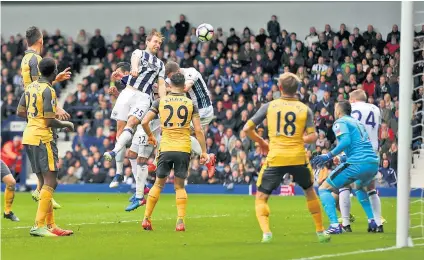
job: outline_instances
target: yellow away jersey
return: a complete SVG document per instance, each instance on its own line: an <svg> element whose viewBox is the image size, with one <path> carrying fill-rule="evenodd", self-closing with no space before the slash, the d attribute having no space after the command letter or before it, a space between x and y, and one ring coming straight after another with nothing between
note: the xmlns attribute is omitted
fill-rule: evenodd
<svg viewBox="0 0 424 260"><path fill-rule="evenodd" d="M165 97L155 101L150 109L152 111L159 115L161 121L162 135L160 145L160 152L173 151L177 151L191 153L190 127L190 123L193 117L199 117L198 110L193 104L191 99L187 98L185 94L175 93L170 93Z"/></svg>
<svg viewBox="0 0 424 260"><path fill-rule="evenodd" d="M22 60L21 64L21 68L24 86L24 89L26 89L28 85L37 80L41 75L38 68L38 65L42 58L42 57L32 50L27 50Z"/></svg>
<svg viewBox="0 0 424 260"><path fill-rule="evenodd" d="M279 99L274 100L262 106L256 114L247 122L250 124L259 125L266 117L268 124L268 135L270 140L269 147L269 152L267 158L267 162L269 167L278 166L283 166L304 165L308 163L307 160L304 145L303 136L306 131L309 134L315 132L315 128L313 122L313 114L309 107L294 98L287 98L283 97Z"/></svg>
<svg viewBox="0 0 424 260"><path fill-rule="evenodd" d="M19 102L18 111L27 113L27 118L28 122L23 134L23 144L34 145L39 145L41 140L43 144L53 140L53 133L51 128L47 126L45 119L54 119L56 113L57 99L55 91L51 86L50 83L43 79L34 82L27 86L27 87Z"/></svg>

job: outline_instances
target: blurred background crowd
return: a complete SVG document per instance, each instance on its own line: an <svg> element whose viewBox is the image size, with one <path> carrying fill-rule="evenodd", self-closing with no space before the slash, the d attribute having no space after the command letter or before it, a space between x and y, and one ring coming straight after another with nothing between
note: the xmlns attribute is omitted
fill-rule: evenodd
<svg viewBox="0 0 424 260"><path fill-rule="evenodd" d="M348 99L349 93L356 89L362 89L368 94L368 102L380 107L382 122L379 132L381 165L378 183L383 186L395 186L397 171L397 147L400 44L400 32L397 25L393 25L392 32L382 36L371 24L366 28L354 28L344 24L332 29L328 24L323 28L304 28L310 32L304 39L299 39L295 32L289 32L280 25L276 16L272 16L266 28L236 28L215 28L214 39L207 43L200 43L195 34L195 25L189 23L185 16L181 14L179 23L173 24L169 21L157 29L166 37L157 56L165 62L170 60L178 62L183 68L194 67L201 73L210 91L216 118L210 125L206 135L208 153L217 154L217 172L213 178L209 178L206 170L194 157L189 170L188 183L250 184L254 179L264 159L258 146L241 131L245 123L263 104L280 97L277 81L279 74L287 71L297 74L302 81L297 94L300 101L308 105L314 113L314 121L319 137L315 144L305 146L308 157L327 152L335 146L335 136L331 129L334 122L334 105L336 101ZM111 75L119 61L129 61L132 51L138 48L145 49L147 29L141 26L137 28L126 27L122 34L118 34L113 42L106 42L99 29L91 35L83 29L74 37L64 37L58 28L53 34L43 30L44 48L42 56L56 57L60 71L70 66L75 75L85 66L95 64L81 82L72 82L77 88L67 97L63 108L71 114L76 127L76 134L66 135L72 142L72 147L59 162L59 178L61 183L108 183L115 174L114 163L102 160L101 155L112 148L116 140L116 126L110 115L116 98L107 94ZM3 120L15 116L18 101L23 91L20 63L26 48L25 39L20 34L1 40L1 115ZM16 172L20 171L22 146L19 137L2 144L2 159ZM421 123L423 107L423 82L424 76L418 76L414 78L413 111L411 124ZM423 73L424 61L423 42L416 39L412 47L414 51L414 74ZM421 146L422 126L413 128L413 148ZM131 185L134 181L128 160L125 160L125 182ZM263 122L257 130L263 137L267 138L267 123ZM54 85L59 97L68 83ZM416 32L416 36L424 36L424 28ZM173 182L172 173L167 182ZM326 166L331 169L334 165L330 163Z"/></svg>

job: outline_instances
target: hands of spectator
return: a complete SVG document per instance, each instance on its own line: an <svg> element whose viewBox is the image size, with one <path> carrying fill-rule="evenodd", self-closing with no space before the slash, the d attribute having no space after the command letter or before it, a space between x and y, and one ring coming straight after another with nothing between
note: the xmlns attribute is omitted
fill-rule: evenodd
<svg viewBox="0 0 424 260"><path fill-rule="evenodd" d="M57 107L56 115L56 119L61 120L61 121L64 120L69 120L71 118L70 114L66 112L63 108Z"/></svg>
<svg viewBox="0 0 424 260"><path fill-rule="evenodd" d="M64 81L69 79L71 78L71 74L73 74L69 71L70 69L70 67L67 68L63 71L59 73L56 77L55 81L58 82Z"/></svg>
<svg viewBox="0 0 424 260"><path fill-rule="evenodd" d="M203 165L204 164L209 161L209 155L207 153L203 153L200 155L200 159L199 163Z"/></svg>
<svg viewBox="0 0 424 260"><path fill-rule="evenodd" d="M261 149L261 151L263 155L267 155L269 151L269 146L267 142L265 140L261 139L259 142L259 145Z"/></svg>
<svg viewBox="0 0 424 260"><path fill-rule="evenodd" d="M155 148L157 145L157 141L154 135L152 134L151 133L148 137L148 142L149 144L154 146Z"/></svg>
<svg viewBox="0 0 424 260"><path fill-rule="evenodd" d="M117 88L115 86L111 86L110 88L109 86L108 93L109 95L113 95L113 96L117 97L119 96L119 92Z"/></svg>

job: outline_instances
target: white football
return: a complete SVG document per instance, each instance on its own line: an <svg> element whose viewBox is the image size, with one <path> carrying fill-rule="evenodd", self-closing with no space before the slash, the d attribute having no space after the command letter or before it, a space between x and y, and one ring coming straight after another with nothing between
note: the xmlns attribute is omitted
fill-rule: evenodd
<svg viewBox="0 0 424 260"><path fill-rule="evenodd" d="M212 25L206 23L202 23L204 24L199 25L196 30L196 35L198 39L202 42L206 42L212 40L214 33L214 29Z"/></svg>

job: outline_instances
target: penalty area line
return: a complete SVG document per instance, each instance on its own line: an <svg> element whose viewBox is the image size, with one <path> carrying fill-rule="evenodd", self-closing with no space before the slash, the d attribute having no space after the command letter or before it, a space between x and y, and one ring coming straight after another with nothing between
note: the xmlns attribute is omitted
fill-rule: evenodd
<svg viewBox="0 0 424 260"><path fill-rule="evenodd" d="M393 247L379 248L367 250L362 250L347 252L334 254L330 254L324 255L314 256L302 258L290 259L293 260L310 260L327 258L342 257L342 256L355 255L367 253L380 252L396 250L402 248L396 248L398 247L394 246ZM414 247L419 247L424 246L424 243L420 244L414 244Z"/></svg>
<svg viewBox="0 0 424 260"><path fill-rule="evenodd" d="M74 226L95 225L101 225L114 224L127 223L140 222L143 220L139 219L137 220L125 220L109 221L95 222L77 223L73 223L63 224L66 226ZM228 217L231 215L227 214L222 214L220 215L195 215L185 218L190 219L211 218L217 218ZM2 230L19 229L25 229L33 227L31 226L18 226L14 227L2 228ZM162 221L175 219L175 217L165 217L167 218L162 218L154 219L154 221Z"/></svg>

